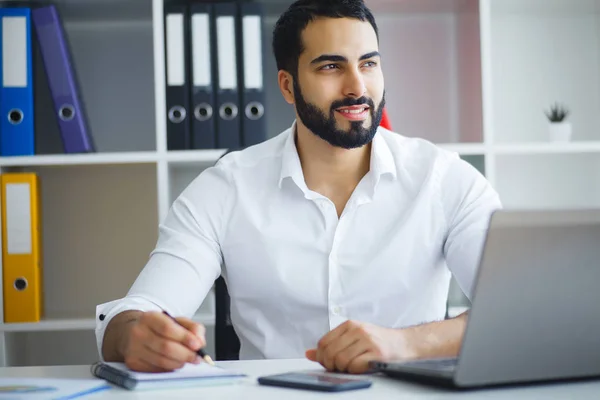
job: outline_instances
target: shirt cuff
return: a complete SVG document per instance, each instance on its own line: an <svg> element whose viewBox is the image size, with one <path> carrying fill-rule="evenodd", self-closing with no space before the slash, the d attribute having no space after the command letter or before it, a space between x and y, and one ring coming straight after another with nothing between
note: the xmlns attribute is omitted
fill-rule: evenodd
<svg viewBox="0 0 600 400"><path fill-rule="evenodd" d="M150 311L162 311L162 308L152 302L142 298L125 297L123 298L104 303L96 306L96 324L95 331L98 355L101 361L105 361L102 352L102 346L106 327L112 318L121 312L133 310L145 312Z"/></svg>

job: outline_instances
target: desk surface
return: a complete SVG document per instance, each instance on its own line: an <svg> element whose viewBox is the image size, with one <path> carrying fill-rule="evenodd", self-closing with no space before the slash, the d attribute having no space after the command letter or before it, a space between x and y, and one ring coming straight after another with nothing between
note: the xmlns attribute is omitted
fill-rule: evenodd
<svg viewBox="0 0 600 400"><path fill-rule="evenodd" d="M246 373L248 377L242 382L227 386L199 387L201 388L136 392L118 388L91 394L84 397L86 399L170 399L174 398L207 399L231 399L258 400L283 399L287 400L302 399L327 399L343 397L343 399L400 399L404 400L417 399L517 399L598 399L600 392L600 380L583 382L514 387L489 389L464 392L457 392L400 381L377 375L368 376L373 380L372 388L340 393L323 393L293 389L261 386L256 383L257 376L300 370L323 370L320 365L306 360L261 360L259 361L238 361L218 362L221 366ZM86 365L66 366L14 367L0 368L0 377L53 378L91 378L90 368Z"/></svg>

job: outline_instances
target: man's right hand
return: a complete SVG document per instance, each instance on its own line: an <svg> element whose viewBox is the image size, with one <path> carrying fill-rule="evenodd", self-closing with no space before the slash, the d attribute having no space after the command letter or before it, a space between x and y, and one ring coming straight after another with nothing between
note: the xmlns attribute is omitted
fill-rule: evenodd
<svg viewBox="0 0 600 400"><path fill-rule="evenodd" d="M187 318L179 317L174 321L168 316L160 312L138 312L134 320L130 320L120 330L123 334L119 347L124 363L132 370L147 372L162 372L175 370L183 366L187 363L195 363L204 362L195 352L206 345L205 336L205 327Z"/></svg>

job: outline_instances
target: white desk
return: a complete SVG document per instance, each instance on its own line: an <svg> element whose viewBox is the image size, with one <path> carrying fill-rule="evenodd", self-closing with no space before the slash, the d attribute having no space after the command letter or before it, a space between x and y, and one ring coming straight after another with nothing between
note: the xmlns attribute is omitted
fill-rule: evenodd
<svg viewBox="0 0 600 400"><path fill-rule="evenodd" d="M213 400L224 399L262 400L327 399L337 398L350 399L399 399L403 400L420 399L553 399L598 399L600 395L600 380L584 382L541 385L512 388L490 389L465 392L458 392L399 381L379 376L369 376L374 382L372 388L338 393L329 393L263 386L257 385L256 376L299 370L322 370L321 365L305 360L262 360L260 361L241 361L219 362L219 365L246 373L250 376L242 382L232 385L169 390L138 392L117 388L87 395L82 399L187 399L209 399ZM0 377L91 378L88 365L77 365L75 366L29 367L16 367L0 368Z"/></svg>

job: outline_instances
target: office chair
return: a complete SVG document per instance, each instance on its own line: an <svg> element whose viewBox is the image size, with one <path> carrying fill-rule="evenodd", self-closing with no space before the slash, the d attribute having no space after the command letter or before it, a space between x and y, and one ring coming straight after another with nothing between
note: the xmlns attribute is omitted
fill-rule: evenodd
<svg viewBox="0 0 600 400"><path fill-rule="evenodd" d="M215 318L215 356L217 361L226 360L239 360L240 341L231 323L230 316L230 299L225 281L221 275L215 282L215 309L216 313Z"/></svg>
<svg viewBox="0 0 600 400"><path fill-rule="evenodd" d="M230 299L225 281L223 277L219 276L215 282L215 357L217 361L226 360L239 360L239 356L240 344L239 339L234 329L230 319ZM236 149L227 149L219 158L219 160Z"/></svg>

